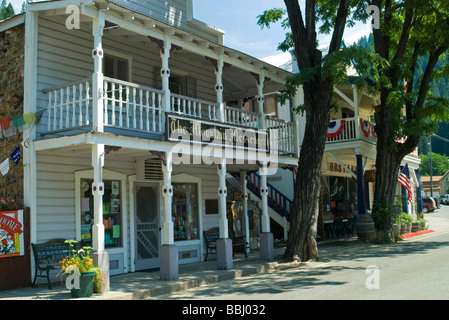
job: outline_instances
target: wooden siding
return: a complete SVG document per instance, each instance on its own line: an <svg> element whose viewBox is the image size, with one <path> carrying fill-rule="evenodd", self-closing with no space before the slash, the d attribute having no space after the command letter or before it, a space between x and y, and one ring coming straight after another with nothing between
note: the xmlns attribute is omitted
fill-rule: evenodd
<svg viewBox="0 0 449 320"><path fill-rule="evenodd" d="M43 93L42 90L82 79L91 76L93 72L93 60L91 54L93 46L93 38L90 30L83 23L81 30L66 30L64 18L45 16L39 19L38 67L37 72L38 76L37 97L37 111L44 109L48 106L48 95ZM129 42L123 37L114 36L106 30L103 40L103 47L106 53L110 50L117 51L130 56L132 60L132 82L142 85L161 89L161 81L159 73L161 65L161 60L158 46L142 35L142 42ZM172 73L172 79L176 79L184 84L186 92L190 97L212 101L216 101L216 94L214 89L215 77L212 64L202 57L198 56L198 62L190 64L182 60L182 53L173 52L169 62ZM45 131L47 126L47 115L45 112L38 128L38 133ZM177 74L177 69L183 74Z"/></svg>
<svg viewBox="0 0 449 320"><path fill-rule="evenodd" d="M76 239L75 184L75 171L92 170L89 148L76 151L52 152L39 152L37 156L37 242L41 243L54 238ZM215 165L206 166L194 165L182 165L173 167L173 175L184 173L200 178L202 185L202 201L201 206L203 214L203 231L218 224L218 214L204 216L205 208L205 199L217 199L218 179ZM104 169L124 174L128 176L136 175L136 159L133 154L127 155L112 152L106 156ZM128 201L128 207L123 209L123 213L128 219L128 227L131 227L129 219L133 213L129 212L130 199L134 196L128 194L128 182L127 180L126 193ZM134 238L130 233L128 239L123 239L130 251L130 241ZM127 270L131 270L130 261L125 261ZM129 251L127 257L131 256Z"/></svg>
<svg viewBox="0 0 449 320"><path fill-rule="evenodd" d="M72 152L58 155L54 152L50 153L38 153L37 159L37 242L44 242L54 238L58 238L75 239L75 179L74 172L79 171L92 169L91 164L90 154L85 153L79 154ZM134 162L129 160L114 160L106 156L107 164L104 169L127 174L134 174Z"/></svg>

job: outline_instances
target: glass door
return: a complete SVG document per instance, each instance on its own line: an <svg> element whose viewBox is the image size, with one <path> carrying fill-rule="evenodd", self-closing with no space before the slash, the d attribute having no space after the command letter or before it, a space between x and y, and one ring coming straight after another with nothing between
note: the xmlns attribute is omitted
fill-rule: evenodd
<svg viewBox="0 0 449 320"><path fill-rule="evenodd" d="M159 186L156 184L137 184L135 187L135 198L136 210L135 215L136 227L135 225L136 235L135 239L136 243L136 270L140 270L158 268L160 264L159 255L160 239L159 216Z"/></svg>

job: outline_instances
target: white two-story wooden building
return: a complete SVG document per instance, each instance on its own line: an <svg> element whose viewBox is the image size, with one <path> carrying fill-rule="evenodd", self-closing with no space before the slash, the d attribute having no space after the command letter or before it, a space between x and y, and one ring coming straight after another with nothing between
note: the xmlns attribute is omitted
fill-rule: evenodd
<svg viewBox="0 0 449 320"><path fill-rule="evenodd" d="M24 174L24 205L31 208L31 243L41 243L54 238L76 239L93 246L98 262L110 275L160 267L162 279L176 279L179 264L204 260L205 253L203 231L216 226L220 227L220 238L217 243L217 268L232 269L232 246L228 234L226 174L244 174L248 171L261 171L260 251L262 259L272 259L272 237L268 215L266 177L263 171L297 165L298 124L291 120L289 108L278 108L272 103L263 103L267 94L286 89L283 82L291 73L223 45L224 33L195 19L192 15L192 0L160 1L109 1L61 0L28 3L26 12L2 23L2 30L24 25L25 38L24 59L24 114L33 113L40 116L33 125L25 127L23 135L30 138L31 144L23 158Z"/></svg>
<svg viewBox="0 0 449 320"><path fill-rule="evenodd" d="M248 204L246 177L252 171L252 184L260 197L256 200L261 215L242 215L245 237L251 242L249 228L255 228L261 259L273 259L273 235L270 228L270 215L274 205L283 216L274 219L288 231L287 215L292 203L278 191L287 185L279 182L278 189L266 182L271 175L285 176L288 170L279 172L278 168L294 170L297 165L304 118L292 113L290 107L277 105L272 94L285 89L285 79L294 73L223 45L224 32L194 19L191 0L145 1L102 0L29 1L25 13L0 23L0 32L24 32L23 65L23 113L39 115L33 125L23 126L23 138L29 138L29 148L23 153L23 205L31 210L30 243L40 243L57 238L81 240L94 248L96 261L111 275L160 267L162 280L178 279L178 264L203 261L205 256L203 231L219 226L220 235L217 241L217 268L232 269L232 241L229 237L233 227L226 180L232 176L241 182L241 195L236 196L246 213ZM336 89L336 96L343 106L331 125L323 168L323 175L362 177L375 158L375 138L369 122L375 100L352 87ZM294 105L302 104L301 93L290 102ZM289 182L283 192L292 194L293 183ZM334 202L329 198L327 202L331 207ZM322 186L333 183L327 179ZM353 172L358 165L359 174Z"/></svg>

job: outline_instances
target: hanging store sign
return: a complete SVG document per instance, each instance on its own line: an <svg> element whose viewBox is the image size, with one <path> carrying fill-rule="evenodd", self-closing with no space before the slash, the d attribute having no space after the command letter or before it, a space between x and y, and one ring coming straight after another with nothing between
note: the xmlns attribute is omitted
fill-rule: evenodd
<svg viewBox="0 0 449 320"><path fill-rule="evenodd" d="M227 125L229 124L201 120L194 118L187 117L166 113L167 119L166 139L169 141L205 145L234 148L242 148L248 150L269 151L268 144L268 133L266 130L246 128Z"/></svg>
<svg viewBox="0 0 449 320"><path fill-rule="evenodd" d="M23 226L23 210L18 210L14 211L10 211L0 212L0 258L24 255L24 249Z"/></svg>

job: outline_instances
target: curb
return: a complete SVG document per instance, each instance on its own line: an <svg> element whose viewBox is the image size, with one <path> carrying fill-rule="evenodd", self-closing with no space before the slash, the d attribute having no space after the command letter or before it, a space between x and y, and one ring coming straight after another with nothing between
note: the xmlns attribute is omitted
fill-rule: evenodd
<svg viewBox="0 0 449 320"><path fill-rule="evenodd" d="M192 276L192 279L188 279L169 283L164 283L164 285L157 285L151 288L140 290L135 290L132 292L122 292L118 291L114 292L109 292L108 294L96 297L92 299L103 300L150 300L162 295L173 293L182 292L186 290L212 284L218 283L224 281L236 279L256 274L261 274L276 270L281 265L277 262L268 262L257 266L244 267L239 269L221 270L221 274L209 275L204 277L198 276Z"/></svg>
<svg viewBox="0 0 449 320"><path fill-rule="evenodd" d="M425 230L423 231L419 231L411 233L405 234L398 236L402 239L405 239L424 234L432 233L436 231L432 230Z"/></svg>

